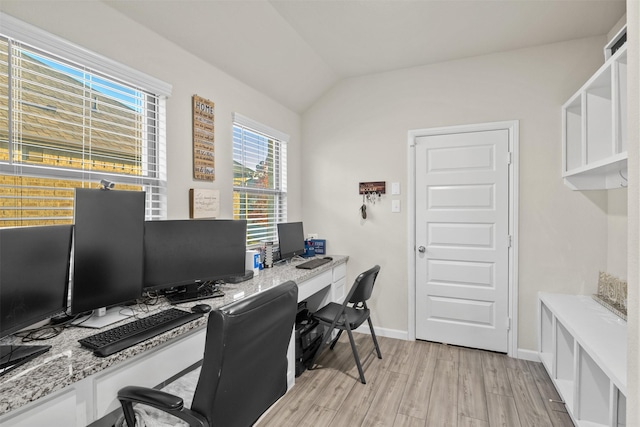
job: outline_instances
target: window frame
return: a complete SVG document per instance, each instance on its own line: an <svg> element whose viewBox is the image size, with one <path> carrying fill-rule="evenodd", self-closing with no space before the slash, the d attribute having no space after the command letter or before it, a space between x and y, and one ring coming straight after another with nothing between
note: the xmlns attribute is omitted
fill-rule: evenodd
<svg viewBox="0 0 640 427"><path fill-rule="evenodd" d="M145 218L150 219L166 219L168 208L167 204L166 123L166 100L171 94L172 86L158 79L86 49L36 27L0 12L0 37L7 40L9 53L8 75L8 139L9 157L8 161L0 161L0 174L4 175L75 181L79 187L96 186L103 179L119 184L137 186L146 191L146 207ZM89 70L89 74L119 82L144 94L142 121L143 134L141 141L141 175L115 173L99 170L87 170L15 162L11 155L14 135L14 119L12 115L12 95L11 50L14 43L45 58L55 58L72 66L76 64L80 67ZM30 222L26 218L15 221ZM149 132L149 126L153 126L154 132Z"/></svg>
<svg viewBox="0 0 640 427"><path fill-rule="evenodd" d="M277 242L277 223L287 222L287 150L289 135L237 113L233 113L232 122L232 160L234 172L233 191L234 198L233 215L234 219L245 219L249 220L247 232L247 248L253 248L261 247L266 242ZM277 181L272 188L265 188L237 185L235 173L236 163L236 153L239 149L243 157L247 152L242 144L239 148L235 136L236 128L248 131L274 141L278 152L274 154L278 170L272 171ZM239 204L236 200L236 196L245 194L257 198L261 196L274 196L273 204L274 208L268 215L273 218L273 222L268 222L266 233L263 229L262 238L257 238L261 233L253 233L250 229L250 212L246 215L238 215Z"/></svg>

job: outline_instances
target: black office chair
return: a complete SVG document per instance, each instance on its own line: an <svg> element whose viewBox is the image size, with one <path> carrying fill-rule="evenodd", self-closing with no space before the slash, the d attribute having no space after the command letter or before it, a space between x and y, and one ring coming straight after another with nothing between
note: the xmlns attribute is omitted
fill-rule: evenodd
<svg viewBox="0 0 640 427"><path fill-rule="evenodd" d="M203 362L190 409L184 408L183 398L158 390L133 386L123 387L118 393L127 425L133 427L135 418L133 404L137 403L151 406L186 421L190 426L207 427L247 427L255 423L262 414L287 391L287 352L293 329L297 311L297 286L292 280L283 284L246 298L209 313Z"/></svg>
<svg viewBox="0 0 640 427"><path fill-rule="evenodd" d="M380 267L377 265L372 268L360 274L355 281L344 301L343 304L334 303L330 303L313 313L313 317L317 319L320 323L329 326L323 338L323 346L318 350L311 363L312 366L315 359L326 345L334 329L338 329L338 333L331 343L330 349L333 349L336 343L345 329L348 334L353 354L358 369L361 382L366 384L362 367L352 333L352 331L364 323L365 319L368 322L372 338L374 343L378 358L382 360L382 357L373 326L370 316L370 311L367 306L366 301L371 297L373 289ZM347 305L352 303L352 307Z"/></svg>

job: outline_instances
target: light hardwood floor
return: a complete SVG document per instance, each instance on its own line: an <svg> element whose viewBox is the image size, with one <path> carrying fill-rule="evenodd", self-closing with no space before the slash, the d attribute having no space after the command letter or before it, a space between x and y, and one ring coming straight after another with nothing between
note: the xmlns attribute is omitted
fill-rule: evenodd
<svg viewBox="0 0 640 427"><path fill-rule="evenodd" d="M539 363L510 358L502 354L420 341L412 342L379 337L383 359L377 360L370 335L355 334L365 373L366 385L361 385L346 334L343 335L333 351L326 348L319 359L317 369L306 371L296 379L296 385L255 425L261 427L385 426L392 427L512 427L551 426L573 427L572 422L563 405L556 402L559 398L543 366Z"/></svg>

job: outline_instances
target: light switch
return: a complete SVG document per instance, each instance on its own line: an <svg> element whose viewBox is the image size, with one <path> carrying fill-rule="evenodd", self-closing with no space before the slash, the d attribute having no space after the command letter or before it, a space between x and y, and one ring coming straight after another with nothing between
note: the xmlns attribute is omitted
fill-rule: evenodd
<svg viewBox="0 0 640 427"><path fill-rule="evenodd" d="M391 211L394 213L399 213L401 209L400 208L400 200L398 199L394 199L393 201L392 199Z"/></svg>
<svg viewBox="0 0 640 427"><path fill-rule="evenodd" d="M394 195L399 195L400 193L400 183L398 182L392 182L391 185L391 194Z"/></svg>

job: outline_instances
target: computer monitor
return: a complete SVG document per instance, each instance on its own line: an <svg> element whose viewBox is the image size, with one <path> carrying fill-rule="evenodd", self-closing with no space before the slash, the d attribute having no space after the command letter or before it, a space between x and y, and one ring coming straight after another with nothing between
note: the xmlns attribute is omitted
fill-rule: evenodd
<svg viewBox="0 0 640 427"><path fill-rule="evenodd" d="M130 310L123 310L118 306L105 311L102 309L134 300L142 295L143 279L143 250L145 199L145 192L93 189L76 189L74 211L74 219L73 274L71 284L71 314L78 314L89 311L95 311L91 319L83 319L76 323L83 326L94 327L101 327L119 320L132 314Z"/></svg>
<svg viewBox="0 0 640 427"><path fill-rule="evenodd" d="M63 314L67 307L67 300L73 225L60 225L58 226L43 226L0 229L0 339L58 314ZM50 345L0 345L0 376L17 365L47 351Z"/></svg>
<svg viewBox="0 0 640 427"><path fill-rule="evenodd" d="M290 259L294 257L305 253L305 244L303 228L303 222L292 222L290 223L277 223L279 244L280 256L282 260Z"/></svg>
<svg viewBox="0 0 640 427"><path fill-rule="evenodd" d="M70 264L70 257L73 227L69 225L41 226L0 229L0 338L65 311L67 307L67 298Z"/></svg>
<svg viewBox="0 0 640 427"><path fill-rule="evenodd" d="M145 226L144 249L144 290L160 290L245 275L247 221L243 220L193 220L184 220L146 221Z"/></svg>

